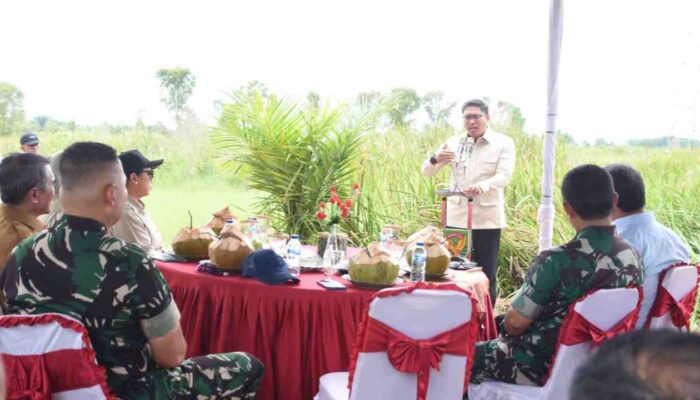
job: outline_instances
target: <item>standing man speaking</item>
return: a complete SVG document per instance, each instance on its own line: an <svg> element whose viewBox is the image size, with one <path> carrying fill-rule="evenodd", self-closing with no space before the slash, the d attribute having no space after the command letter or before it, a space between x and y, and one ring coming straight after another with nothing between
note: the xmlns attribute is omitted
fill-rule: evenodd
<svg viewBox="0 0 700 400"><path fill-rule="evenodd" d="M515 162L515 147L513 139L488 128L489 116L488 106L481 100L476 99L466 102L462 107L462 114L466 135L455 135L446 140L434 154L423 163L422 172L424 176L432 176L448 163L452 168L452 180L453 188L474 199L473 217L472 260L482 267L490 282L490 295L493 304L497 296L497 263L500 244L501 229L506 226L504 200L504 188L510 180ZM468 222L468 201L466 197L458 196L450 196L447 202L447 210L446 227L466 229Z"/></svg>

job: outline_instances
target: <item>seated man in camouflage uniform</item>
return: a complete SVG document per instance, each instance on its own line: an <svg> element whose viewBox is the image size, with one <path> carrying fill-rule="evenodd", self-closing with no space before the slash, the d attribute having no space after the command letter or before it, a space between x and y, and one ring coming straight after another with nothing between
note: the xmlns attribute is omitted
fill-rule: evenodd
<svg viewBox="0 0 700 400"><path fill-rule="evenodd" d="M64 214L45 230L20 244L10 259L0 281L7 296L7 306L11 313L35 314L57 312L79 319L87 328L100 365L106 368L108 386L120 399L213 399L254 399L263 373L263 365L254 357L244 353L217 354L184 360L186 346L179 322L180 315L167 284L152 262L139 247L108 235L106 229L119 220L126 203L125 177L115 150L104 144L90 142L74 143L64 151L59 164L60 178L62 186L60 196Z"/></svg>
<svg viewBox="0 0 700 400"><path fill-rule="evenodd" d="M524 385L542 386L550 368L560 328L570 305L591 290L601 288L617 288L632 285L639 286L642 282L642 272L639 259L629 243L615 234L615 229L611 223L611 213L617 198L610 175L602 168L592 165L583 165L573 169L566 174L561 187L564 202L563 207L570 223L576 231L576 236L569 242L558 247L541 252L528 269L524 283L515 296L500 328L501 335L495 340L477 343L471 381L477 383L491 380Z"/></svg>

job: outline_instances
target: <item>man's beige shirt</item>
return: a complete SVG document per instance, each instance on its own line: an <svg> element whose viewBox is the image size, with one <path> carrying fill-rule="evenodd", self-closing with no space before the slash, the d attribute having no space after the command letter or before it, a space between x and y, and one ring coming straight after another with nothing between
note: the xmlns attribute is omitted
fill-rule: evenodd
<svg viewBox="0 0 700 400"><path fill-rule="evenodd" d="M120 220L113 226L110 229L111 234L116 237L132 243L136 244L149 254L162 248L162 239L159 230L151 217L145 211L145 205L141 201L129 196L124 212Z"/></svg>
<svg viewBox="0 0 700 400"><path fill-rule="evenodd" d="M15 246L23 240L40 231L44 228L44 224L33 215L25 212L18 208L4 204L0 206L0 272L4 268Z"/></svg>
<svg viewBox="0 0 700 400"><path fill-rule="evenodd" d="M500 133L488 129L475 145L472 155L466 166L456 171L457 165L456 159L450 163L452 170L452 187L459 191L464 191L468 185L478 185L483 192L475 197L472 224L472 229L499 229L506 226L504 199L504 188L510 180L516 160L514 139ZM467 199L459 196L448 197L446 222L449 227L467 228ZM451 137L439 147L436 153L445 145L459 157L460 141L466 137L466 133ZM426 176L433 176L448 163L439 163L433 166L427 158L422 167L422 173Z"/></svg>

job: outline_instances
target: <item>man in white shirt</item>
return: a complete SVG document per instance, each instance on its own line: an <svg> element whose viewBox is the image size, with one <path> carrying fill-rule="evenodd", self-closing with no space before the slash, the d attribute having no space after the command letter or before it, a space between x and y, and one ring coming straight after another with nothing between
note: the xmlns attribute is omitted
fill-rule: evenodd
<svg viewBox="0 0 700 400"><path fill-rule="evenodd" d="M515 147L513 139L488 128L489 116L488 106L479 99L466 102L462 108L463 121L467 134L452 136L439 147L436 153L423 163L422 172L424 176L432 176L448 164L452 169L452 184L456 192L460 191L474 199L472 228L473 232L472 258L484 271L489 279L491 300L495 303L497 295L497 265L500 242L501 229L506 226L504 201L504 188L510 180L515 163ZM453 196L448 198L447 207L446 226L467 229L468 204L467 197ZM467 137L474 139L474 145L470 157L462 157L463 151L466 147Z"/></svg>
<svg viewBox="0 0 700 400"><path fill-rule="evenodd" d="M617 233L632 244L642 260L644 273L643 292L643 298L637 328L643 327L650 309L654 302L656 295L660 273L667 267L680 262L688 262L690 257L688 245L676 234L672 230L656 221L654 212L645 212L645 186L641 174L631 166L620 164L612 164L605 167L613 179L615 190L620 198L613 210L613 223L616 227Z"/></svg>

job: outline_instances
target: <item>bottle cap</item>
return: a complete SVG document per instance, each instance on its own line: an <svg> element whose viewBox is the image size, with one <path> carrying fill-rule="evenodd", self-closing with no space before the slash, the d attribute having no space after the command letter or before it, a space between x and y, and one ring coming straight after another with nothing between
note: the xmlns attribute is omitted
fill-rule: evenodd
<svg viewBox="0 0 700 400"><path fill-rule="evenodd" d="M234 219L232 218L230 218L226 220L226 223L231 224L235 223L234 222Z"/></svg>
<svg viewBox="0 0 700 400"><path fill-rule="evenodd" d="M416 246L424 246L424 242L418 242L417 241Z"/></svg>
<svg viewBox="0 0 700 400"><path fill-rule="evenodd" d="M299 235L297 234L292 234L291 237L293 239L298 239L299 237Z"/></svg>

